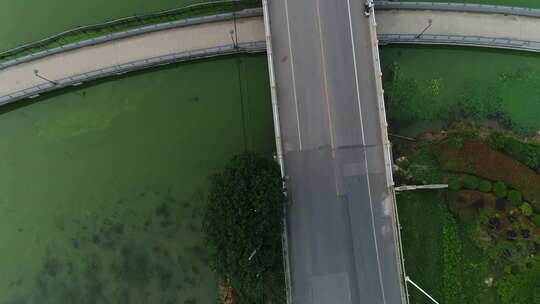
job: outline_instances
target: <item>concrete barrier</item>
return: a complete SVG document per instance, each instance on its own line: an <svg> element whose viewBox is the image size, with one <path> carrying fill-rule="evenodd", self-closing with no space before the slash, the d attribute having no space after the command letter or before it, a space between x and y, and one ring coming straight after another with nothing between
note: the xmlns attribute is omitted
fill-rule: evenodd
<svg viewBox="0 0 540 304"><path fill-rule="evenodd" d="M530 41L505 38L496 38L475 36L457 35L444 35L422 34L419 38L417 34L379 34L378 37L380 45L393 44L420 44L443 45L473 46L516 50L525 51L540 52L540 41Z"/></svg>

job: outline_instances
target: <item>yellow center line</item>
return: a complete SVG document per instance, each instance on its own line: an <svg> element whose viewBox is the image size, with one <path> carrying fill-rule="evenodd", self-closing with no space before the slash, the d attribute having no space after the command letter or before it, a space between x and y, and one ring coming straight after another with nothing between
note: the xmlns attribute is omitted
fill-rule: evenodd
<svg viewBox="0 0 540 304"><path fill-rule="evenodd" d="M316 4L317 20L319 29L319 33L321 52L321 64L323 77L325 96L325 102L327 106L327 111L329 128L330 138L331 143L332 157L335 158L335 143L333 126L331 109L330 104L330 98L328 88L327 78L326 63L326 57L325 44L322 31L322 25L320 15L320 0L316 0Z"/></svg>
<svg viewBox="0 0 540 304"><path fill-rule="evenodd" d="M319 29L319 33L321 52L321 64L323 77L325 96L325 101L327 108L327 113L330 137L331 151L332 158L335 160L336 157L335 152L336 151L335 144L333 123L332 118L332 114L330 104L330 97L328 89L327 77L326 62L326 57L325 44L323 36L323 32L320 14L320 0L316 0L316 4L317 20ZM343 194L339 186L339 168L334 167L335 187L337 195Z"/></svg>

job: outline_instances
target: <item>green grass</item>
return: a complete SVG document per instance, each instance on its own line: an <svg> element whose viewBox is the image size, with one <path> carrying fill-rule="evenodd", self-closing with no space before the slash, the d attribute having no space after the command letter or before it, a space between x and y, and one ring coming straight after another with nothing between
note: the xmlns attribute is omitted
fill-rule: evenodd
<svg viewBox="0 0 540 304"><path fill-rule="evenodd" d="M471 225L457 220L448 211L444 202L444 191L415 191L400 193L397 198L402 230L402 239L404 251L405 266L408 276L441 303L497 303L497 298L494 290L485 286L484 281L490 274L491 265L480 249L476 246L470 237ZM409 290L411 303L418 304L431 304L430 300L409 284Z"/></svg>
<svg viewBox="0 0 540 304"><path fill-rule="evenodd" d="M466 118L477 122L481 122L496 116L503 126L511 129L520 134L529 135L540 129L540 62L537 55L532 53L492 50L480 48L400 46L385 46L381 51L388 110L388 116L392 131L413 136L426 131L436 130L457 118Z"/></svg>
<svg viewBox="0 0 540 304"><path fill-rule="evenodd" d="M0 303L214 303L217 280L207 266L208 258L204 250L200 228L202 206L206 201L208 176L221 170L230 157L245 150L271 155L275 149L265 56L250 56L178 65L170 68L155 70L56 94L35 102L4 108L0 116L0 127L5 135L0 137L0 240L1 263L0 282Z"/></svg>

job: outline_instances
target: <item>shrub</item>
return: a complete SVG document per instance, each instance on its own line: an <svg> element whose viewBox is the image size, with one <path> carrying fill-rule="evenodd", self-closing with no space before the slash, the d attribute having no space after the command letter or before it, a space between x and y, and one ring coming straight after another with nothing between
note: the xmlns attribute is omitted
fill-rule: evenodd
<svg viewBox="0 0 540 304"><path fill-rule="evenodd" d="M452 145L457 149L459 149L463 148L463 139L461 138L452 138L451 141Z"/></svg>
<svg viewBox="0 0 540 304"><path fill-rule="evenodd" d="M479 182L478 190L486 193L491 192L492 188L492 184L489 181L483 180Z"/></svg>
<svg viewBox="0 0 540 304"><path fill-rule="evenodd" d="M411 175L411 181L416 184L436 184L441 183L442 179L442 175L437 162L427 147L422 147L420 151L416 153L409 156L408 158L410 165L407 170L407 174Z"/></svg>
<svg viewBox="0 0 540 304"><path fill-rule="evenodd" d="M534 216L533 216L532 220L534 224L538 227L540 227L540 215L536 215Z"/></svg>
<svg viewBox="0 0 540 304"><path fill-rule="evenodd" d="M447 182L448 184L448 189L453 191L457 191L461 189L461 183L458 179L454 177L450 177Z"/></svg>
<svg viewBox="0 0 540 304"><path fill-rule="evenodd" d="M283 298L282 292L284 284L282 279L283 275L281 239L284 209L286 200L283 194L282 180L278 166L273 160L250 153L244 153L233 158L222 172L211 179L208 203L204 210L203 229L205 236L205 243L209 252L210 267L226 283L232 285L245 303L258 303L263 298L272 299L273 304ZM256 250L256 255L250 256Z"/></svg>
<svg viewBox="0 0 540 304"><path fill-rule="evenodd" d="M517 206L518 206L521 204L522 200L522 196L521 192L514 190L510 190L508 193L508 201L513 204Z"/></svg>
<svg viewBox="0 0 540 304"><path fill-rule="evenodd" d="M478 178L474 176L467 176L463 181L463 186L467 189L474 190L478 188L479 182Z"/></svg>
<svg viewBox="0 0 540 304"><path fill-rule="evenodd" d="M520 208L523 215L526 216L531 216L532 214L532 208L530 204L526 202L524 202L521 206Z"/></svg>
<svg viewBox="0 0 540 304"><path fill-rule="evenodd" d="M507 193L508 193L507 188L507 186L502 182L499 181L494 184L493 189L494 194L498 197L506 197Z"/></svg>
<svg viewBox="0 0 540 304"><path fill-rule="evenodd" d="M506 144L506 140L505 135L501 132L494 132L492 133L491 133L488 139L488 143L490 146L492 148L496 150L502 150L505 146Z"/></svg>

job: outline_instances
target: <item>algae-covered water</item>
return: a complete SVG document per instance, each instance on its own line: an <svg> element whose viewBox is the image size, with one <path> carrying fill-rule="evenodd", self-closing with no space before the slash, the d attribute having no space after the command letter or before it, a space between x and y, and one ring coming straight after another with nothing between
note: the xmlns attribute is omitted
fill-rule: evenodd
<svg viewBox="0 0 540 304"><path fill-rule="evenodd" d="M487 119L496 120L502 123L503 127L510 129L519 134L530 135L540 130L540 69L540 57L535 53L496 50L483 48L411 46L386 46L381 49L381 60L384 72L386 96L391 99L392 95L392 86L396 88L393 101L387 100L389 120L395 122L390 126L393 131L413 136L419 133L436 129L453 119L453 115L460 116L464 111L470 120L481 121ZM395 72L397 66L399 77L392 76L392 68Z"/></svg>
<svg viewBox="0 0 540 304"><path fill-rule="evenodd" d="M216 296L217 280L209 269L201 232L201 215L210 175L220 170L231 156L247 149L270 155L274 149L272 118L268 87L265 56L232 58L187 64L106 82L44 99L32 104L4 110L0 115L0 236L0 303L214 303Z"/></svg>
<svg viewBox="0 0 540 304"><path fill-rule="evenodd" d="M127 0L119 1L97 0L2 0L2 7L0 11L0 50L8 49L46 37L78 26L97 23L128 16L144 14L155 11L181 7L198 2L211 2L212 0Z"/></svg>

